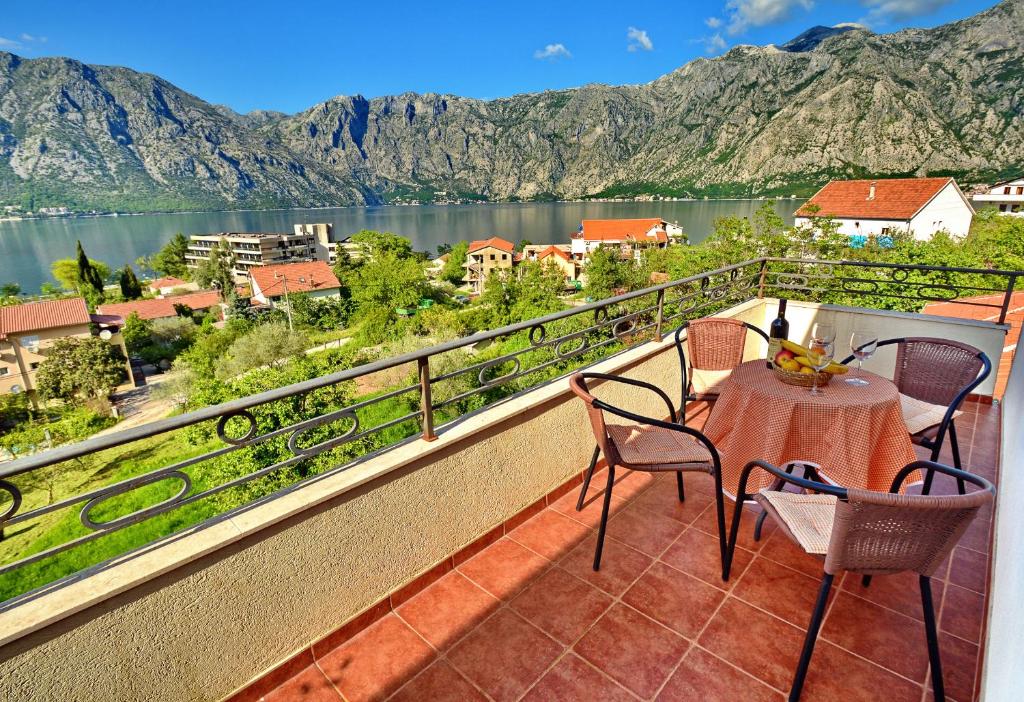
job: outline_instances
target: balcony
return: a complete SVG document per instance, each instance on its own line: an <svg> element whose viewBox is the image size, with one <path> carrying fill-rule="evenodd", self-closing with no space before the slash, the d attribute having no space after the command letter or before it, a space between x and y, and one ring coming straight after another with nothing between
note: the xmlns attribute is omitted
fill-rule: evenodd
<svg viewBox="0 0 1024 702"><path fill-rule="evenodd" d="M0 564L0 580L32 572L39 584L9 599L0 610L0 652L9 700L107 698L159 700L282 699L568 699L778 699L786 690L821 568L769 528L759 543L744 528L735 576L723 584L717 567L709 482L688 475L685 504L663 477L626 473L616 483L602 571L589 567L600 495L596 479L582 513L573 505L593 444L582 406L568 391L564 375L579 367L644 379L677 396L680 370L669 332L686 320L717 313L767 327L780 297L788 298L792 338L803 338L813 322L827 317L843 334L868 323L884 336L934 336L964 340L1001 364L1016 273L760 259L533 320L30 457L0 466L1 488L98 452L149 451L153 438L205 429L204 441L172 464L147 464L134 476L113 475L101 488L70 492L45 505L27 488L21 505L0 501L8 541L70 515L83 529ZM867 591L849 577L841 583L828 612L804 699L927 699L927 660L914 582L879 577ZM1013 620L1021 599L1006 544L1020 541L1011 499L972 526L935 583L949 699L965 702L1002 679L1012 689ZM967 468L1012 486L1017 478L998 474L1001 425L1019 425L1022 377L1018 362L1003 403L991 404L997 372L979 388L959 428ZM215 516L199 511L202 504L305 465L309 470ZM384 392L323 410L324 394L353 380L396 377ZM992 321L849 306L851 294L867 304L918 310L927 302L958 302ZM311 413L292 425L274 426L272 407L308 397ZM521 346L480 362L464 350L503 339L522 339ZM79 550L118 537L132 548L90 562ZM276 456L235 474L201 472L204 465L252 460ZM626 393L609 398L649 415L658 408ZM1005 435L1003 466L1020 457L1015 432ZM895 358L879 352L867 368L890 375ZM401 413L382 416L379 407L394 397L408 401ZM690 425L701 426L708 408L690 406ZM155 533L155 525L174 516L174 534ZM747 358L764 354L757 340L749 339ZM120 496L137 496L129 505L108 506ZM454 352L469 365L445 364Z"/></svg>

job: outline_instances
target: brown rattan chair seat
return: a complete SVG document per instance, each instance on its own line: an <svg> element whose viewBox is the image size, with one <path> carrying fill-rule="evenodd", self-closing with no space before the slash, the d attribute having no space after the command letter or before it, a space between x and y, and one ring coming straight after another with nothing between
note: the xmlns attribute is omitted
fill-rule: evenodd
<svg viewBox="0 0 1024 702"><path fill-rule="evenodd" d="M827 553L832 533L837 497L830 495L797 493L785 491L775 491L764 489L754 496L755 501L766 510L783 531L785 535L810 554L823 556Z"/></svg>
<svg viewBox="0 0 1024 702"><path fill-rule="evenodd" d="M713 459L707 448L685 434L661 427L634 425L614 425L608 424L607 432L623 463L634 469L649 471L677 471L683 469L701 470L710 472L713 468Z"/></svg>

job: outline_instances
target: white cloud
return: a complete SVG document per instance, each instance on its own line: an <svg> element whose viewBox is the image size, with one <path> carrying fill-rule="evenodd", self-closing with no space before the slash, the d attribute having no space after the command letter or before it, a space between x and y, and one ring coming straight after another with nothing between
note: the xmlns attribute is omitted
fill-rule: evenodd
<svg viewBox="0 0 1024 702"><path fill-rule="evenodd" d="M835 25L832 27L837 29L842 28L865 29L865 30L870 28L863 23L855 22L843 22Z"/></svg>
<svg viewBox="0 0 1024 702"><path fill-rule="evenodd" d="M715 33L713 36L702 38L705 48L705 52L709 54L717 54L727 48L727 42L721 35L721 33Z"/></svg>
<svg viewBox="0 0 1024 702"><path fill-rule="evenodd" d="M796 9L811 10L814 5L814 0L727 0L725 8L728 19L727 32L732 35L742 34L750 28L782 22L788 19Z"/></svg>
<svg viewBox="0 0 1024 702"><path fill-rule="evenodd" d="M653 50L654 46L652 41L645 30L638 29L634 27L629 27L627 32L628 46L628 51L633 52L640 50L649 51Z"/></svg>
<svg viewBox="0 0 1024 702"><path fill-rule="evenodd" d="M543 49L539 49L534 52L534 58L540 60L549 59L553 60L559 58L571 58L571 52L561 43L547 44Z"/></svg>
<svg viewBox="0 0 1024 702"><path fill-rule="evenodd" d="M901 20L932 13L949 4L952 0L860 0L861 4L871 9L867 18L868 22L872 21Z"/></svg>
<svg viewBox="0 0 1024 702"><path fill-rule="evenodd" d="M707 17L704 22L709 28L714 29L719 28L722 24L722 20L717 17Z"/></svg>
<svg viewBox="0 0 1024 702"><path fill-rule="evenodd" d="M16 49L21 48L22 44L20 42L4 37L0 37L0 49Z"/></svg>

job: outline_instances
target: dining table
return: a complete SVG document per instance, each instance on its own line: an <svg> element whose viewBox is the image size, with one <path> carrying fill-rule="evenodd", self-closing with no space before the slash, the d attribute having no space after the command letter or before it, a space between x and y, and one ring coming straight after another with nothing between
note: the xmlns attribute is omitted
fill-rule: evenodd
<svg viewBox="0 0 1024 702"><path fill-rule="evenodd" d="M789 462L806 462L812 464L823 479L838 485L888 492L895 475L917 457L902 415L899 391L891 380L865 371L858 374L869 381L866 386L844 383L842 374L834 377L814 395L810 388L786 383L768 368L764 359L743 362L719 385L719 393L703 429L720 454L723 490L734 500L743 469L751 461L759 459L780 467ZM750 495L772 484L775 479L765 471L753 470L745 491ZM921 480L918 474L908 479L905 486Z"/></svg>

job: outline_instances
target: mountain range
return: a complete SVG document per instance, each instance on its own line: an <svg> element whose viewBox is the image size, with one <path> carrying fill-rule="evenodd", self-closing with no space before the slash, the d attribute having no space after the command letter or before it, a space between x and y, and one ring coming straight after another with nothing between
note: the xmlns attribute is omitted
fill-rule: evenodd
<svg viewBox="0 0 1024 702"><path fill-rule="evenodd" d="M67 206L73 210L132 211L330 206L454 198L505 201L638 195L709 196L805 195L833 177L954 175L966 182L981 182L1024 171L1024 1L1007 0L968 19L928 30L910 29L883 35L852 26L815 27L783 46L737 46L718 58L698 59L650 83L624 86L593 85L484 101L449 95L407 93L386 97L337 96L292 116L267 110L241 115L187 93L159 77L119 67L89 65L68 58L26 58L0 51L0 203L24 207Z"/></svg>

